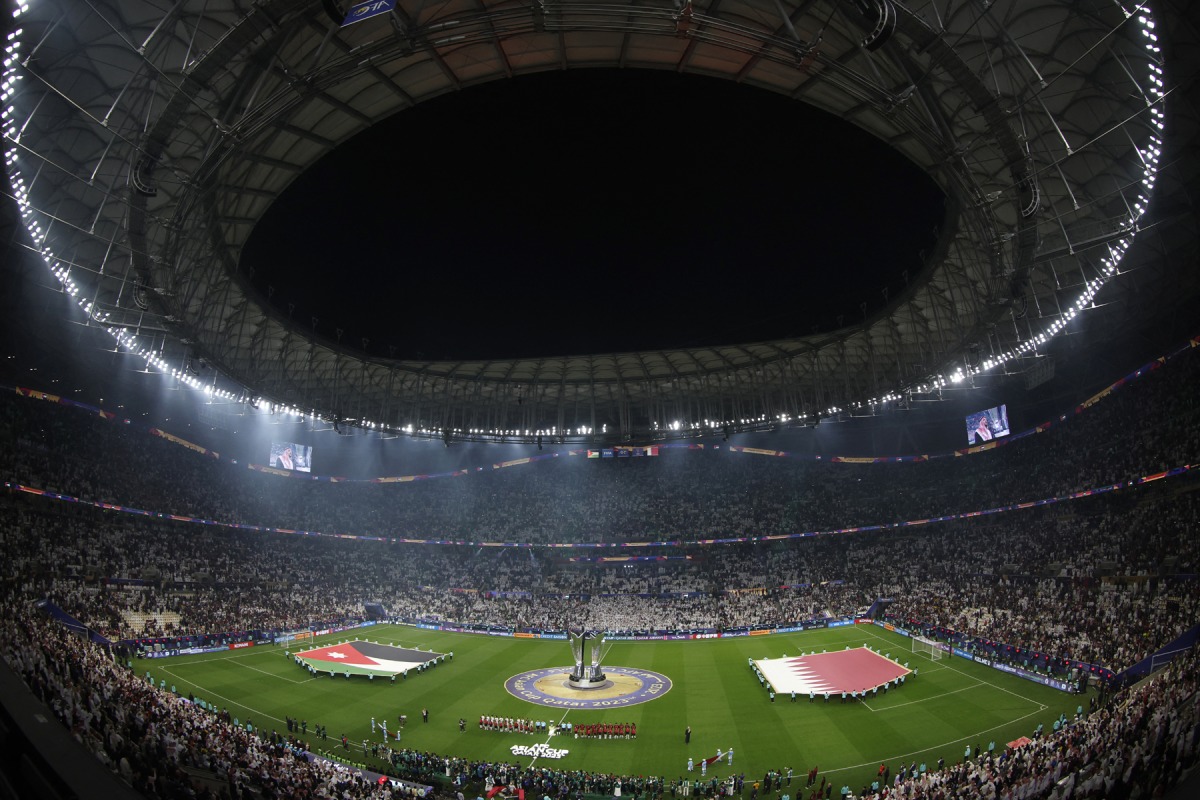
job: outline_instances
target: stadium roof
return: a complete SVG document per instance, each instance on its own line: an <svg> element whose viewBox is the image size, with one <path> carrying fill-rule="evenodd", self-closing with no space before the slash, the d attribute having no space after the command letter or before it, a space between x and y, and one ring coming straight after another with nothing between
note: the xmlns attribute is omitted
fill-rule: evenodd
<svg viewBox="0 0 1200 800"><path fill-rule="evenodd" d="M350 424L485 438L499 432L575 437L681 435L812 421L823 415L931 393L981 371L1023 371L1076 316L1121 288L1126 252L1147 222L1153 195L1180 192L1194 169L1162 171L1170 76L1150 7L1110 1L893 4L890 0L651 2L400 2L377 16L343 28L337 0L180 0L176 2L33 0L19 5L7 55L5 128L10 176L35 248L93 323L110 330L126 349L199 388L199 359L216 370L203 384L226 398L255 397ZM279 194L316 161L363 130L415 104L474 84L536 72L594 66L658 69L718 77L763 88L831 112L878 137L928 173L949 197L950 214L922 271L879 313L831 333L786 339L644 352L471 361L420 361L377 358L325 340L264 303L237 262L251 230ZM1142 262L1164 283L1190 268L1164 259L1179 239L1164 227ZM1194 238L1194 220L1178 237Z"/></svg>

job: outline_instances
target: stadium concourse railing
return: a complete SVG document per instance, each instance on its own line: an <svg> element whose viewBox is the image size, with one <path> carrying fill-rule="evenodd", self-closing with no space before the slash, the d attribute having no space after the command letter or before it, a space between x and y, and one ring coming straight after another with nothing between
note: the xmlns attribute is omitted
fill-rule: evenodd
<svg viewBox="0 0 1200 800"><path fill-rule="evenodd" d="M107 647L111 647L113 643L109 639L93 629L87 626L69 614L56 604L47 599L43 599L35 604L37 608L68 628L88 638L92 643Z"/></svg>
<svg viewBox="0 0 1200 800"><path fill-rule="evenodd" d="M1193 650L1200 641L1200 623L1190 629L1174 640L1137 663L1118 674L1110 683L1115 690L1124 689L1160 670L1168 665L1177 658Z"/></svg>

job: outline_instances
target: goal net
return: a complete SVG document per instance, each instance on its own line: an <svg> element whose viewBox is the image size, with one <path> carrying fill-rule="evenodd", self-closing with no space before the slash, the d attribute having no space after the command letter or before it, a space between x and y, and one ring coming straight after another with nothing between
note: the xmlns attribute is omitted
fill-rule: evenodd
<svg viewBox="0 0 1200 800"><path fill-rule="evenodd" d="M933 641L927 638L914 636L911 640L912 642L912 652L915 654L923 654L927 656L932 660L941 660L944 655L944 651Z"/></svg>

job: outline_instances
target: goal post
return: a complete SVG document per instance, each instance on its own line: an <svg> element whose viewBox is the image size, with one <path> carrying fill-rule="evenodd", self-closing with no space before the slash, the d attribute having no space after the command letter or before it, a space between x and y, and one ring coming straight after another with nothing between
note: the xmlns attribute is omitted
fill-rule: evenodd
<svg viewBox="0 0 1200 800"><path fill-rule="evenodd" d="M912 652L915 654L924 654L934 661L943 659L944 652L937 643L924 637L915 636L911 638L912 644Z"/></svg>

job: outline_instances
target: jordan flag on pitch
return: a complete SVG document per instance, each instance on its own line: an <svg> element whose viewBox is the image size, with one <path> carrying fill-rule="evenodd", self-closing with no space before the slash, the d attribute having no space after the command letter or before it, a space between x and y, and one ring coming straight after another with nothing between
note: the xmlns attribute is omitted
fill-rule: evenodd
<svg viewBox="0 0 1200 800"><path fill-rule="evenodd" d="M365 641L351 641L296 653L296 658L319 671L354 674L391 675L405 672L437 659L443 654Z"/></svg>

